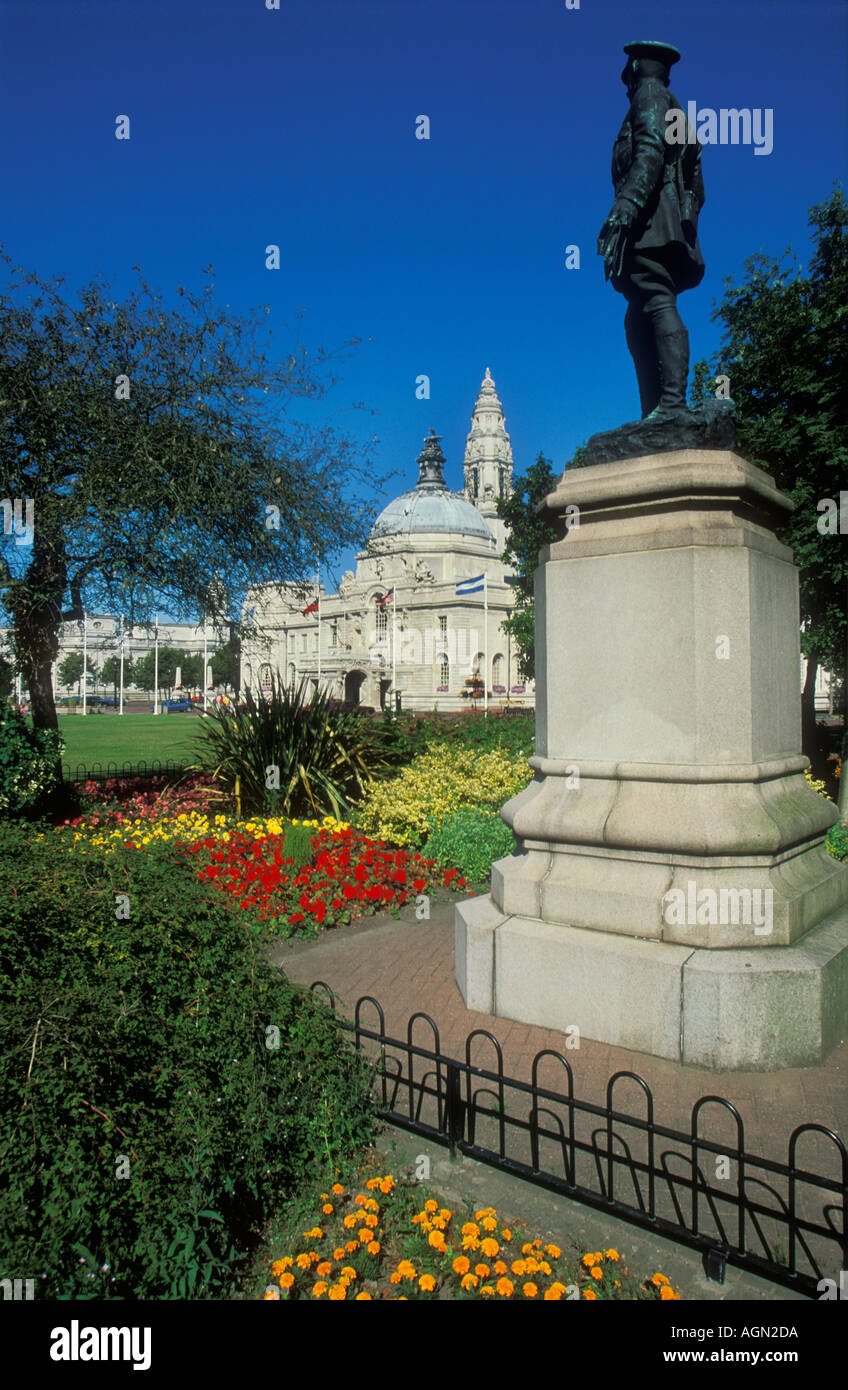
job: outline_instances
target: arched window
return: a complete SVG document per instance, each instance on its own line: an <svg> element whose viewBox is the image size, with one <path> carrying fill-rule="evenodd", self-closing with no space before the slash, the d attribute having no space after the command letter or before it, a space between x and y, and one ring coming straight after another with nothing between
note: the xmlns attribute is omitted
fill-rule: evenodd
<svg viewBox="0 0 848 1390"><path fill-rule="evenodd" d="M439 685L440 689L447 690L449 686L450 669L449 662L446 656L443 656L439 663Z"/></svg>
<svg viewBox="0 0 848 1390"><path fill-rule="evenodd" d="M387 636L388 619L388 615L385 607L376 609L376 637L378 642L382 641Z"/></svg>
<svg viewBox="0 0 848 1390"><path fill-rule="evenodd" d="M246 687L252 687L252 668L251 663L247 661L244 667L244 683Z"/></svg>
<svg viewBox="0 0 848 1390"><path fill-rule="evenodd" d="M288 680L289 688L293 691L295 690L297 683L297 678L296 667L294 663L290 663L288 667Z"/></svg>
<svg viewBox="0 0 848 1390"><path fill-rule="evenodd" d="M502 654L498 653L494 657L492 661L492 676L491 681L493 690L498 690L498 693L502 693L503 688L504 668L504 658Z"/></svg>

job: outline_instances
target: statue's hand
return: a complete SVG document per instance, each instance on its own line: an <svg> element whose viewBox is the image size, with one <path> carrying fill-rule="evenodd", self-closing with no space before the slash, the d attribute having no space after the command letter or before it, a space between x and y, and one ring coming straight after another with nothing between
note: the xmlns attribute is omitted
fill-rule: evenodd
<svg viewBox="0 0 848 1390"><path fill-rule="evenodd" d="M635 219L636 210L630 202L616 200L610 213L603 225L599 234L597 246L598 254L602 255L604 259L606 278L620 274L627 229L632 225Z"/></svg>

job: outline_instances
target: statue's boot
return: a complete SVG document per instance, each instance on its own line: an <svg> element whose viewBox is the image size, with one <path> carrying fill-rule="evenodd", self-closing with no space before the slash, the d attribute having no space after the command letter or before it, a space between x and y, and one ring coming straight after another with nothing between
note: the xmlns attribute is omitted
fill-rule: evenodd
<svg viewBox="0 0 848 1390"><path fill-rule="evenodd" d="M654 330L660 385L659 401L646 418L649 423L659 423L677 418L687 411L686 393L689 364L689 342L688 333L675 308L668 308L654 318Z"/></svg>
<svg viewBox="0 0 848 1390"><path fill-rule="evenodd" d="M627 345L633 359L636 372L643 420L658 405L661 395L660 380L655 348L654 327L649 315L629 304L624 322Z"/></svg>

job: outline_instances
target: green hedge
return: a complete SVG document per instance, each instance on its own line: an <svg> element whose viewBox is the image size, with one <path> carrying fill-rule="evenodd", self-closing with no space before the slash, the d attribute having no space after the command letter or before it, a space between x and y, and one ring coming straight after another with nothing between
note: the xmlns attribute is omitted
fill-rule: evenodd
<svg viewBox="0 0 848 1390"><path fill-rule="evenodd" d="M373 1132L370 1087L363 1061L349 1048L329 1010L265 965L262 941L166 847L120 851L105 861L61 852L49 832L34 844L32 828L8 827L0 868L0 1178L0 1277L34 1278L46 1298L217 1298L232 1287L241 1260L268 1214L308 1180L355 1154Z"/></svg>
<svg viewBox="0 0 848 1390"><path fill-rule="evenodd" d="M422 851L423 857L434 859L441 867L458 869L462 876L476 884L490 880L492 863L511 854L515 847L515 840L512 832L497 813L476 807L463 807L445 819L439 828L433 829Z"/></svg>

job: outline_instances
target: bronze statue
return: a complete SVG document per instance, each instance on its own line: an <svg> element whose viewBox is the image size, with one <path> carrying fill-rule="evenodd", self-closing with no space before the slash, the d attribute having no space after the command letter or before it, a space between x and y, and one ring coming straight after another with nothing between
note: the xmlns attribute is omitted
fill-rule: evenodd
<svg viewBox="0 0 848 1390"><path fill-rule="evenodd" d="M629 301L625 319L626 338L636 369L643 419L652 426L685 419L689 352L688 334L676 307L676 295L699 284L706 270L697 237L697 221L704 199L700 147L681 113L674 121L677 140L669 141L668 111L683 111L668 87L670 67L681 57L677 49L664 43L641 41L624 45L628 60L621 75L631 104L613 147L612 172L615 201L598 237L598 250L604 259L606 279ZM678 136L685 129L685 143Z"/></svg>

